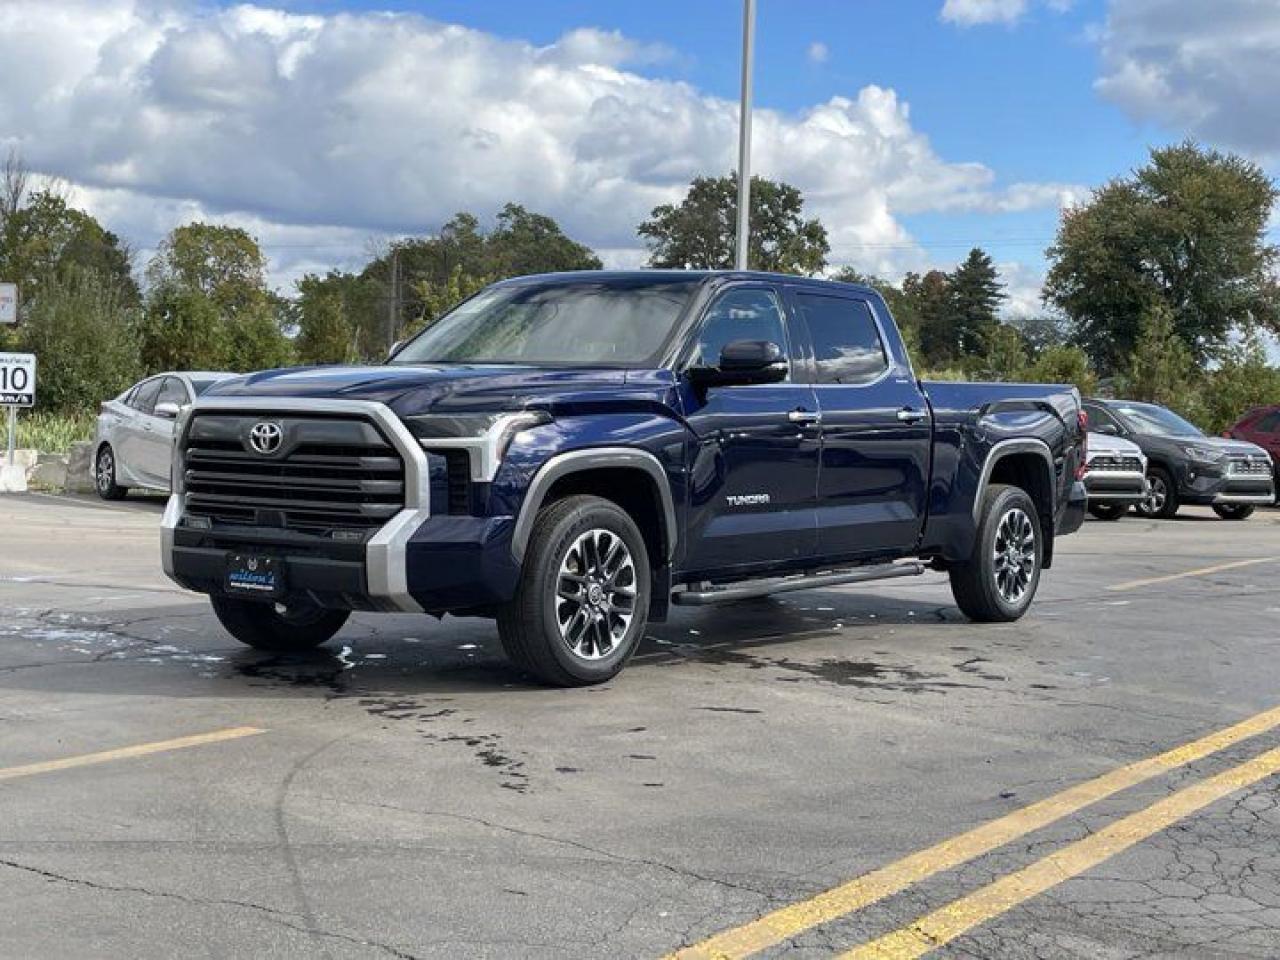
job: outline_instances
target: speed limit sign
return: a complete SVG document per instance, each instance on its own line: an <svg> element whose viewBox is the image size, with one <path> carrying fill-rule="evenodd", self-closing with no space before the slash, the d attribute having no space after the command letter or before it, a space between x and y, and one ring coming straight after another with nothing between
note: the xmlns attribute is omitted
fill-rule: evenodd
<svg viewBox="0 0 1280 960"><path fill-rule="evenodd" d="M0 406L33 407L35 400L36 360L35 354L23 353L0 353Z"/></svg>

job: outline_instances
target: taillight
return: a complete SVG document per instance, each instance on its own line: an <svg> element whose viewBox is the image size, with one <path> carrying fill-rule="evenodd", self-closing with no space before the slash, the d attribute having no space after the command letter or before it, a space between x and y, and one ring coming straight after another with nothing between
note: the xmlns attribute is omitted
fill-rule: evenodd
<svg viewBox="0 0 1280 960"><path fill-rule="evenodd" d="M1088 454L1088 416L1084 410L1079 410L1078 415L1078 424L1080 431L1080 450L1079 459L1075 473L1075 480L1083 480L1087 470Z"/></svg>

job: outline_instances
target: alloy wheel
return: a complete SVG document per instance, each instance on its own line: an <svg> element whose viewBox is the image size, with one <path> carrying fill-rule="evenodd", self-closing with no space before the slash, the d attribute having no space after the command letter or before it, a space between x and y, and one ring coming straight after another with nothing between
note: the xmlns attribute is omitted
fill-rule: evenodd
<svg viewBox="0 0 1280 960"><path fill-rule="evenodd" d="M580 535L565 553L556 578L555 611L561 639L573 655L585 660L598 660L608 656L625 637L635 615L636 587L636 569L631 552L618 534L604 528L593 528Z"/></svg>
<svg viewBox="0 0 1280 960"><path fill-rule="evenodd" d="M114 482L114 463L112 454L109 449L103 449L98 457L96 473L97 489L101 492L109 491Z"/></svg>
<svg viewBox="0 0 1280 960"><path fill-rule="evenodd" d="M1022 509L1015 507L1004 514L998 526L994 547L994 576L997 592L1006 603L1015 604L1021 601L1029 589L1036 567L1036 544L1034 527L1030 518Z"/></svg>
<svg viewBox="0 0 1280 960"><path fill-rule="evenodd" d="M1167 500L1168 494L1164 481L1159 475L1152 475L1149 479L1149 495L1140 508L1143 514L1149 516L1155 516L1162 510Z"/></svg>

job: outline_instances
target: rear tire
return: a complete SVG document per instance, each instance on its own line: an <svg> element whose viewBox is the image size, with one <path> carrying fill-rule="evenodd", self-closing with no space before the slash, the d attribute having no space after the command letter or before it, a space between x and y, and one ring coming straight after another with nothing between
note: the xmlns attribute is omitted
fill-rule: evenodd
<svg viewBox="0 0 1280 960"><path fill-rule="evenodd" d="M107 501L117 501L125 498L128 488L116 484L116 470L113 448L108 444L104 444L99 448L95 461L94 481L96 491L100 498Z"/></svg>
<svg viewBox="0 0 1280 960"><path fill-rule="evenodd" d="M349 611L324 609L308 601L286 601L282 610L275 604L218 596L210 596L213 609L222 626L239 641L256 649L277 653L292 653L310 651L328 641L342 628L349 616Z"/></svg>
<svg viewBox="0 0 1280 960"><path fill-rule="evenodd" d="M503 647L512 662L547 683L558 686L579 686L607 682L619 673L638 646L646 628L652 580L645 540L632 518L615 503L595 496L573 495L540 510L528 546L515 598L501 609L497 620Z"/></svg>
<svg viewBox="0 0 1280 960"><path fill-rule="evenodd" d="M1111 521L1119 520L1127 511L1129 507L1121 505L1100 503L1095 505L1089 505L1088 510L1090 514L1098 520Z"/></svg>
<svg viewBox="0 0 1280 960"><path fill-rule="evenodd" d="M1150 518L1168 519L1176 515L1180 507L1176 486L1170 473L1162 467L1154 467L1149 470L1148 478L1150 485L1150 493L1147 499L1136 505L1135 509L1140 515Z"/></svg>
<svg viewBox="0 0 1280 960"><path fill-rule="evenodd" d="M1043 559L1043 540L1038 512L1030 496L1020 488L1004 485L991 485L984 494L973 551L969 560L951 565L949 573L953 596L961 611L971 620L979 622L1007 622L1019 619L1029 607L1037 590Z"/></svg>
<svg viewBox="0 0 1280 960"><path fill-rule="evenodd" d="M1254 513L1255 509L1253 505L1246 504L1240 505L1220 504L1212 506L1213 511L1221 518L1225 520L1241 521L1246 519Z"/></svg>

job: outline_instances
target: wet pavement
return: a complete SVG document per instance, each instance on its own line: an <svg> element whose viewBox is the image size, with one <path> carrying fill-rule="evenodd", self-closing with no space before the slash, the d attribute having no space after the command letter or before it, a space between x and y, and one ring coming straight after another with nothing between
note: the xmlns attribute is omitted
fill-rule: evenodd
<svg viewBox="0 0 1280 960"><path fill-rule="evenodd" d="M359 615L319 654L272 658L241 647L220 630L202 598L179 591L158 572L159 500L110 504L33 495L0 500L0 956L656 957L733 929L1072 787L1280 705L1280 511L1232 524L1192 510L1184 520L1093 522L1063 544L1030 615L1016 625L972 626L957 613L941 576L832 589L688 611L653 629L631 666L607 686L569 691L541 688L504 663L489 621ZM1265 777L1158 830L1024 902L990 913L934 954L961 957L1274 957L1280 954L1280 777ZM1151 807L1280 745L1280 724L1175 768L820 924L792 925L759 956L831 956L895 931ZM6 770L244 726L263 731L219 742L6 777Z"/></svg>

